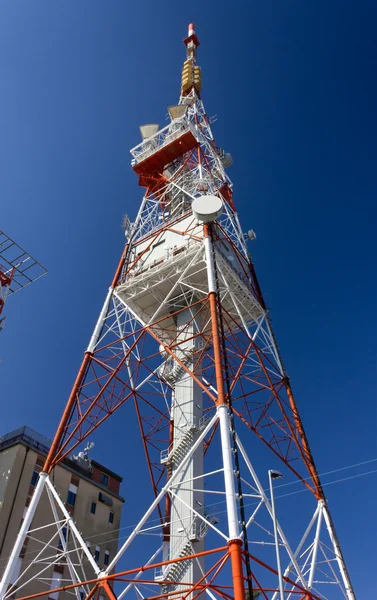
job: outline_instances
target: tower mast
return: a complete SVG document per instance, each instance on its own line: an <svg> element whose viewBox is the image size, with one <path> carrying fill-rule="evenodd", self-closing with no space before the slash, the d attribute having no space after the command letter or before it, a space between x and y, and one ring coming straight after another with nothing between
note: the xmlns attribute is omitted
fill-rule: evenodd
<svg viewBox="0 0 377 600"><path fill-rule="evenodd" d="M225 170L232 158L216 145L201 97L201 71L195 60L199 43L193 24L189 25L179 104L169 107L170 123L161 129L156 123L140 126L142 141L131 150L133 168L145 192L135 221L125 218L126 243L31 502L26 512L0 587L0 599L37 597L70 589L88 599L100 593L114 599L113 581L123 584L118 599L132 593L150 599L203 597L244 600L246 590L269 600L282 599L274 552L273 525L277 532L283 569L284 596L309 600L346 598L356 599L298 409L275 340L267 310L246 244L253 234L243 234L233 200L233 185ZM97 564L52 483L53 469L90 435L99 434L101 425L124 405L124 411L135 408L154 498L140 498L141 515L116 555L105 566ZM275 516L261 480L268 475L260 472L262 451L270 462L275 461L309 493L292 497L287 513ZM53 516L44 527L51 527L52 539L33 564L23 563L19 574L13 575L27 537L38 535L32 528L33 515L44 491L48 492ZM58 559L69 566L69 582L64 587L31 594L24 593L28 584L56 563L56 540L61 538L62 522L67 531ZM156 548L146 535L162 534L162 545ZM300 536L291 533L291 514L295 514ZM213 508L220 497L223 509L217 515ZM126 569L118 570L121 557L126 561ZM146 560L136 562L142 552Z"/></svg>

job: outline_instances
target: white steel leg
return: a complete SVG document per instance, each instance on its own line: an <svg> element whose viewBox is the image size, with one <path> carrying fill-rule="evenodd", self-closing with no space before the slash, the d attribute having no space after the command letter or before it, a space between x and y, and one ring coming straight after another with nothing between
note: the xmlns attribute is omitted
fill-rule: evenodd
<svg viewBox="0 0 377 600"><path fill-rule="evenodd" d="M71 516L67 510L58 494L50 480L48 478L47 482L46 482L57 504L62 511L71 529L79 543L82 549L93 569L98 576L101 572L101 571L94 559L87 546L85 542L77 528Z"/></svg>
<svg viewBox="0 0 377 600"><path fill-rule="evenodd" d="M108 291L107 295L97 322L87 349L87 352L93 352L97 344L102 328L110 303L113 292L113 288L111 286Z"/></svg>
<svg viewBox="0 0 377 600"><path fill-rule="evenodd" d="M239 526L236 502L234 480L233 455L230 437L230 422L228 408L225 404L220 404L217 409L220 425L221 442L224 473L225 490L228 521L228 527L229 539L235 539L239 537Z"/></svg>
<svg viewBox="0 0 377 600"><path fill-rule="evenodd" d="M210 238L206 234L203 241L205 250L205 257L207 266L208 288L209 293L215 292L216 294L215 275L214 266L212 252L212 243Z"/></svg>
<svg viewBox="0 0 377 600"><path fill-rule="evenodd" d="M38 481L29 506L28 506L26 514L17 537L0 584L0 598L3 598L5 595L18 558L22 549L25 539L35 513L37 506L45 485L48 480L48 475L45 473L40 473Z"/></svg>
<svg viewBox="0 0 377 600"><path fill-rule="evenodd" d="M281 566L278 531L277 524L275 508L274 496L273 491L272 472L269 470L269 475L270 493L271 501L272 517L274 529L274 534L276 553L277 568L278 572L278 576L280 595L280 600L284 600L284 583L282 575Z"/></svg>
<svg viewBox="0 0 377 600"><path fill-rule="evenodd" d="M121 600L134 585L134 582L138 580L144 572L144 570L140 570L135 576L133 582L130 582L126 587L118 596L118 600ZM145 566L147 566L153 562L157 555L161 552L162 548L163 547L159 547L158 549L150 558L145 564Z"/></svg>
<svg viewBox="0 0 377 600"><path fill-rule="evenodd" d="M319 544L320 539L321 527L323 512L323 501L319 501L319 512L316 529L315 537L313 547L310 571L309 575L308 584L309 589L312 589L314 575Z"/></svg>
<svg viewBox="0 0 377 600"><path fill-rule="evenodd" d="M59 536L60 542L65 553L66 553L65 557L67 562L68 569L73 583L79 582L80 579L74 567L73 566L71 558L68 553L68 545L67 541L68 539L68 535L64 536L62 528L59 528ZM54 500L51 492L48 486L46 488L49 497L50 503L55 520L57 524L59 521L59 516L56 508L54 504ZM76 596L77 600L80 600L80 593L79 588L74 588L74 592Z"/></svg>
<svg viewBox="0 0 377 600"><path fill-rule="evenodd" d="M302 547L307 539L308 535L314 524L319 512L319 505L317 505L316 509L310 522L306 529L304 534L301 539L298 545L294 554L295 560L298 557ZM287 577L291 571L293 564L291 560L284 572L284 576ZM276 600L277 596L277 591L275 593L270 600ZM301 568L301 572L304 572L305 565ZM297 576L296 581L300 578ZM306 586L306 584L303 585Z"/></svg>
<svg viewBox="0 0 377 600"><path fill-rule="evenodd" d="M253 479L260 494L263 499L267 509L272 518L272 510L271 505L258 478L249 458L237 434L236 438L237 440L237 445ZM277 522L277 529L280 537L286 549L290 559L294 566L300 581L303 587L307 587L306 581L302 573L297 561L296 557L293 552L283 531L278 521Z"/></svg>
<svg viewBox="0 0 377 600"><path fill-rule="evenodd" d="M356 598L350 578L341 550L339 542L332 520L327 504L325 503L323 508L323 512L330 539L331 539L333 545L334 551L342 577L343 582L345 587L346 593L348 600L356 600Z"/></svg>

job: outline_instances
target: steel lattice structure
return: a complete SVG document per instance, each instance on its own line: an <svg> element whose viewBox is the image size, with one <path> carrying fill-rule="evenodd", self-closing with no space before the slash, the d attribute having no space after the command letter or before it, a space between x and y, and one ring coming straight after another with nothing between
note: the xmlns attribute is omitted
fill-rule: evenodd
<svg viewBox="0 0 377 600"><path fill-rule="evenodd" d="M216 146L200 95L201 74L195 58L199 40L190 24L179 105L169 108L171 122L161 130L152 125L141 127L143 142L131 150L133 167L145 192L135 222L125 221L127 242L101 311L1 583L1 599L6 600L15 592L25 598L51 594L45 574L53 564L66 564L69 576L60 589L72 590L78 600L104 594L114 599L113 581L124 582L118 600L129 594L151 599L208 597L212 600L244 600L246 591L266 599L356 598L291 387L272 330L270 319L233 202L232 184L224 169L230 157ZM101 571L50 479L54 468L123 405L134 406L155 497L106 569ZM279 590L272 531L273 508L261 482L257 457L249 451L249 439L256 440L307 492L291 499L303 525L298 544L278 521L277 534L283 567L284 591ZM15 564L28 536L39 537L31 522L41 494L47 494L51 504L50 540L9 585ZM192 212L192 201L212 195L221 200L223 213L215 220L202 223ZM133 565L133 552L144 533L161 532L162 542L143 544L144 562ZM20 593L32 578L46 582L46 591L31 595ZM225 498L225 519L206 507L210 498ZM117 565L121 557L128 557L129 569L119 571Z"/></svg>
<svg viewBox="0 0 377 600"><path fill-rule="evenodd" d="M0 316L4 308L5 302L8 296L19 291L28 285L32 283L47 273L46 269L8 236L4 232L0 230ZM6 317L0 318L0 330L3 328Z"/></svg>

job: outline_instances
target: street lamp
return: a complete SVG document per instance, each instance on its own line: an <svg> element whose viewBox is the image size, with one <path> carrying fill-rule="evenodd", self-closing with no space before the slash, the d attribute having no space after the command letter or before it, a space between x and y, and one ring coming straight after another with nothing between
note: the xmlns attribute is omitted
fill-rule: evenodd
<svg viewBox="0 0 377 600"><path fill-rule="evenodd" d="M268 473L269 477L270 491L271 502L272 516L274 528L275 545L278 574L280 594L280 600L284 600L284 589L280 558L279 542L278 537L277 522L276 518L274 497L273 488L273 480L281 478L284 476L278 471L274 470L269 470Z"/></svg>

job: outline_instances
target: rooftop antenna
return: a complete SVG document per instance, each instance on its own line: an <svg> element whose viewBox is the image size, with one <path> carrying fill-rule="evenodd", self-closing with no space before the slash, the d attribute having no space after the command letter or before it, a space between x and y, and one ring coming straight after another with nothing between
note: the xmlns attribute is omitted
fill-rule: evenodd
<svg viewBox="0 0 377 600"><path fill-rule="evenodd" d="M0 332L5 324L6 317L1 317L4 307L6 299L11 295L20 291L47 273L46 269L26 251L4 232L0 230Z"/></svg>

